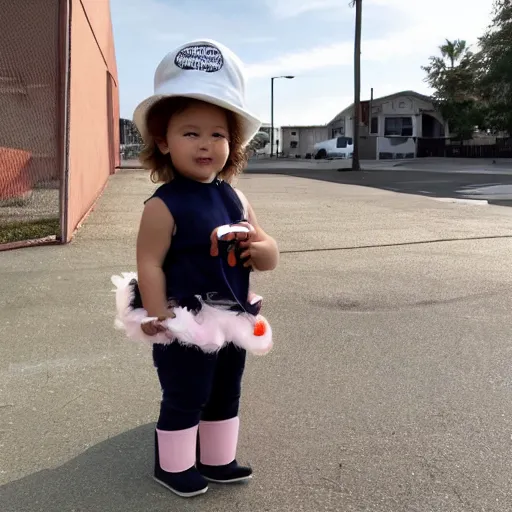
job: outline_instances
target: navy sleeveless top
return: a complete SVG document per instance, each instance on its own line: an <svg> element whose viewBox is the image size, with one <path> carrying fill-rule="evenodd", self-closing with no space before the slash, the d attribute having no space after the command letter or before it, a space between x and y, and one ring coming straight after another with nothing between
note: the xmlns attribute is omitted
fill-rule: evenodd
<svg viewBox="0 0 512 512"><path fill-rule="evenodd" d="M236 191L226 182L216 178L210 183L199 182L175 173L174 180L159 187L151 197L158 197L164 202L174 218L176 230L172 238L171 245L163 264L163 270L165 274L167 297L183 301L198 295L204 297L208 294L214 293L217 297L246 304L249 287L250 269L244 267L240 262L234 267L229 266L225 258L210 256L210 235L215 228L222 225L240 222L244 217L244 208Z"/></svg>

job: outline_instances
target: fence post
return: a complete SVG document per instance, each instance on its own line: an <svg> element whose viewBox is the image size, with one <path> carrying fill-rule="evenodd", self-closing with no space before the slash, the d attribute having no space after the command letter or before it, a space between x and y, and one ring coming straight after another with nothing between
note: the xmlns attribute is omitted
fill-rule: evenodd
<svg viewBox="0 0 512 512"><path fill-rule="evenodd" d="M58 62L57 95L56 99L58 116L57 140L58 148L58 163L60 170L60 205L59 209L60 235L60 243L66 243L68 239L68 219L69 197L69 119L68 111L69 109L70 69L70 58L71 4L70 0L60 0L59 5L59 35L58 39L59 43Z"/></svg>

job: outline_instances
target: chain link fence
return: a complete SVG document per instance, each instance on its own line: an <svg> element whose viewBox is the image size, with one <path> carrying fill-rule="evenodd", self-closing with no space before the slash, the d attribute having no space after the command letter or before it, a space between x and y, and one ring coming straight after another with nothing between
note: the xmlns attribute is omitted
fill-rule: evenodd
<svg viewBox="0 0 512 512"><path fill-rule="evenodd" d="M133 122L128 119L120 118L120 155L121 165L124 167L131 167L136 168L140 167L140 163L138 159L140 152L143 148L143 142L139 132Z"/></svg>
<svg viewBox="0 0 512 512"><path fill-rule="evenodd" d="M60 233L60 188L59 151L59 102L58 98L59 76L59 0L37 0L35 1L3 2L0 22L0 249L13 244L28 244L35 240L57 238Z"/></svg>

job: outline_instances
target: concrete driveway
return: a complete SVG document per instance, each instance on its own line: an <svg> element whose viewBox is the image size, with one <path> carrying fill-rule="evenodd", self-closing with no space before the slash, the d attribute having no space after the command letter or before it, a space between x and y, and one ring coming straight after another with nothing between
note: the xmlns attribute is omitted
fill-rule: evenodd
<svg viewBox="0 0 512 512"><path fill-rule="evenodd" d="M134 242L143 201L153 188L144 172L124 170L113 176L106 192L72 244L64 247L45 247L0 253L0 485L1 512L271 511L500 512L512 509L511 447L512 443L511 312L512 302L512 208L453 204L376 189L287 176L249 174L239 181L266 229L278 238L282 252L280 267L274 273L255 275L254 289L265 297L264 311L275 331L275 350L264 358L249 358L241 414L240 461L252 463L256 475L250 484L236 487L213 486L206 495L187 501L175 497L151 480L153 431L159 404L159 389L148 349L127 341L113 329L114 305L110 275L135 268Z"/></svg>

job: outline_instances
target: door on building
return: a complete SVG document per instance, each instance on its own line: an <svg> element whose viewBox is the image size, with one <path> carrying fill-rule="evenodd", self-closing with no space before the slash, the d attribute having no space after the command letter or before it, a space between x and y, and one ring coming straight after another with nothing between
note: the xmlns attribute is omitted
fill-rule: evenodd
<svg viewBox="0 0 512 512"><path fill-rule="evenodd" d="M107 71L106 75L107 83L107 109L106 116L107 114L108 136L109 164L109 173L114 175L115 171L115 140L114 120L113 97L114 84L112 75Z"/></svg>

